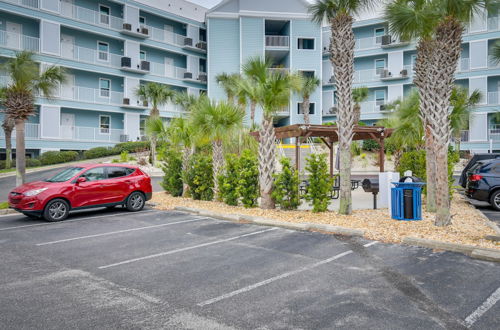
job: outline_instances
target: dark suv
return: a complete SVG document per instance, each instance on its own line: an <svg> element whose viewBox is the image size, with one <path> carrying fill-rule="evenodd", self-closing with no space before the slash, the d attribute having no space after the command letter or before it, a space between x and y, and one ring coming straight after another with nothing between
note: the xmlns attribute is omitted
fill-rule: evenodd
<svg viewBox="0 0 500 330"><path fill-rule="evenodd" d="M467 177L466 192L467 196L473 199L481 201L489 202L493 208L500 211L500 159L494 159L490 160L485 160L479 161L470 168L467 172Z"/></svg>

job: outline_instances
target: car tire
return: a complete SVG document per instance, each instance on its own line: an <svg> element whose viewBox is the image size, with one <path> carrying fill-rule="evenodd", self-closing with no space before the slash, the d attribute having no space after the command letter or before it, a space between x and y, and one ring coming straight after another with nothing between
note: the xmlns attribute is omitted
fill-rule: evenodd
<svg viewBox="0 0 500 330"><path fill-rule="evenodd" d="M500 190L496 190L490 197L490 203L493 208L498 211L500 211Z"/></svg>
<svg viewBox="0 0 500 330"><path fill-rule="evenodd" d="M55 199L48 202L46 206L43 213L43 218L50 222L57 222L65 220L68 217L70 208L68 202L62 199Z"/></svg>
<svg viewBox="0 0 500 330"><path fill-rule="evenodd" d="M132 192L127 199L126 206L127 210L131 212L135 212L140 211L144 208L145 204L145 195L141 192Z"/></svg>

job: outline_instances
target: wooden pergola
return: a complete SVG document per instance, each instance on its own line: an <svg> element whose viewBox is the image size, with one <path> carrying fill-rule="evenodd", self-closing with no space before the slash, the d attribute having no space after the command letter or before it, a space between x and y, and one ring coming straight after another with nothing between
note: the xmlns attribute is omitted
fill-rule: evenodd
<svg viewBox="0 0 500 330"><path fill-rule="evenodd" d="M309 138L319 138L329 149L330 169L330 173L333 177L334 169L334 148L333 144L339 140L338 135L338 126L296 124L287 126L275 128L275 133L276 139L282 140L283 139L295 138L295 165L298 170L300 167L300 150L301 143ZM379 166L380 172L384 172L385 155L384 151L385 145L385 139L389 137L394 130L379 126L355 126L353 140L367 140L371 139L375 141L379 144ZM260 132L249 133L258 139Z"/></svg>

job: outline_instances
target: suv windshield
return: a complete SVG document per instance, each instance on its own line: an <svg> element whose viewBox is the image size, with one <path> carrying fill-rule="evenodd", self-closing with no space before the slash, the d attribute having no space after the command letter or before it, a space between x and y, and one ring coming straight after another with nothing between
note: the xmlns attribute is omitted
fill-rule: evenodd
<svg viewBox="0 0 500 330"><path fill-rule="evenodd" d="M60 172L51 178L46 180L46 182L63 182L67 181L73 177L79 172L84 169L80 167L72 167L64 170Z"/></svg>

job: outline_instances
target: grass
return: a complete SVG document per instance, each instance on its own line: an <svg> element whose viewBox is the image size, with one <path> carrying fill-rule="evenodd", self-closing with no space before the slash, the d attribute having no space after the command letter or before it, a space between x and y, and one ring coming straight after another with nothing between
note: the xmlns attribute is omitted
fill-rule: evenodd
<svg viewBox="0 0 500 330"><path fill-rule="evenodd" d="M5 209L9 208L9 206L8 202L0 202L0 209Z"/></svg>

